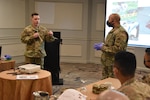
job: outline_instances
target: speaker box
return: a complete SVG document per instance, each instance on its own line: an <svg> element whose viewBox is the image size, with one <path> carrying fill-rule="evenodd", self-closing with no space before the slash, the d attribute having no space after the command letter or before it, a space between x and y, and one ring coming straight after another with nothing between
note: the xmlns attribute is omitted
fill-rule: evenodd
<svg viewBox="0 0 150 100"><path fill-rule="evenodd" d="M60 44L62 44L61 33L59 32L53 32L53 35L57 38L55 41L51 42L45 42L45 50L47 55L44 59L44 69L51 72L52 78L52 84L55 85L63 85L63 79L61 79L59 78L60 68Z"/></svg>

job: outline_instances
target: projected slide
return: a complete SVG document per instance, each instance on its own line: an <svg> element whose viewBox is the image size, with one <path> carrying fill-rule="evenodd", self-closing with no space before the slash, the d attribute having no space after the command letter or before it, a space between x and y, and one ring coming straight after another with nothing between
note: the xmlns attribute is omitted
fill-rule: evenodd
<svg viewBox="0 0 150 100"><path fill-rule="evenodd" d="M141 47L145 47L150 46L150 3L146 3L145 1L141 0L107 0L106 9L106 21L107 21L110 14L113 13L118 13L120 15L121 19L121 24L127 31L129 36L129 40L128 45L130 46ZM106 36L108 32L112 29L106 26L105 27L105 36Z"/></svg>

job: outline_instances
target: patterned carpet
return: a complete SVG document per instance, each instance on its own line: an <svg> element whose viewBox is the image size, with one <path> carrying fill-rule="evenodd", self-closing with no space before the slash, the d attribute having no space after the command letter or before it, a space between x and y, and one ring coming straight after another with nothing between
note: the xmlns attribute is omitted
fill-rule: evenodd
<svg viewBox="0 0 150 100"><path fill-rule="evenodd" d="M64 89L71 88L78 88L83 86L97 81L101 79L101 69L100 65L94 64L81 64L75 63L77 64L67 63L61 63L60 67L61 67L60 79L61 78L63 78L63 85L53 85L53 92L54 94L58 94L62 93Z"/></svg>

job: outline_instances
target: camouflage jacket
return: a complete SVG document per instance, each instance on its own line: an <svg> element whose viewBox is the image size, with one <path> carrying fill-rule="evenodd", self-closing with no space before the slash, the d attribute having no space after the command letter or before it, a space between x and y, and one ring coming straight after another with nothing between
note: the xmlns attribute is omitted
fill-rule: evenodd
<svg viewBox="0 0 150 100"><path fill-rule="evenodd" d="M44 43L45 41L49 41L50 42L55 40L55 37L48 35L48 31L45 27L41 26L38 27L38 29L36 29L31 25L30 25L26 27L23 31L21 35L21 39L22 43L25 43L26 45L26 50L24 55L28 57L37 57L37 58L46 56L46 53L44 49ZM35 31L39 31L38 32L40 36L40 38L33 38L33 33L34 35Z"/></svg>
<svg viewBox="0 0 150 100"><path fill-rule="evenodd" d="M150 74L146 74L148 75L144 75L142 79L142 83L143 82L149 85L150 87Z"/></svg>
<svg viewBox="0 0 150 100"><path fill-rule="evenodd" d="M126 50L127 46L128 39L128 35L125 29L121 26L117 27L119 28L115 28L110 31L107 36L105 42L104 40L104 44L101 50L102 50L101 61L104 66L110 66L112 65L114 60L114 56L117 52L122 50Z"/></svg>
<svg viewBox="0 0 150 100"><path fill-rule="evenodd" d="M150 98L150 86L144 83L138 81L133 78L129 80L122 84L122 86L117 90L123 93L128 96L130 100L150 100L150 99L147 98Z"/></svg>

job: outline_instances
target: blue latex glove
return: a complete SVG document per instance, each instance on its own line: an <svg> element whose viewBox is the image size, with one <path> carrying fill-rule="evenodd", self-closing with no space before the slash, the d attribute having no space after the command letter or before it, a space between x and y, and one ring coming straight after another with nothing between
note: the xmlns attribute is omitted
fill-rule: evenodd
<svg viewBox="0 0 150 100"><path fill-rule="evenodd" d="M102 50L101 49L103 45L103 43L95 43L94 45L94 49L98 50Z"/></svg>
<svg viewBox="0 0 150 100"><path fill-rule="evenodd" d="M4 56L6 60L11 60L12 57L9 55L4 55Z"/></svg>

